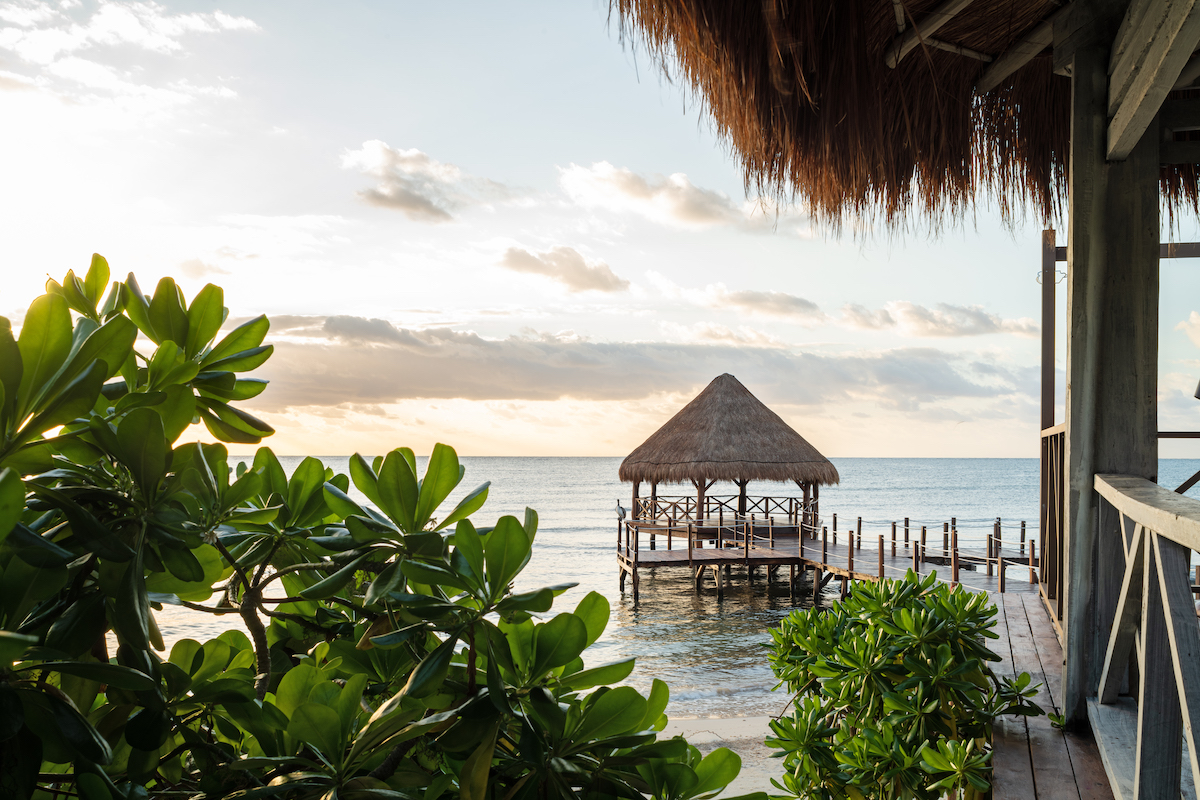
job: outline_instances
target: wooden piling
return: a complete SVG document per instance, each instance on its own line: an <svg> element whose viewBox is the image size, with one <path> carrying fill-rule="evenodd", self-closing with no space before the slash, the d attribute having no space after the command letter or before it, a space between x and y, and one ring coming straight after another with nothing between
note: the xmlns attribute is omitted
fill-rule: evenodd
<svg viewBox="0 0 1200 800"><path fill-rule="evenodd" d="M1031 538L1029 545L1029 565L1030 583L1033 584L1037 583L1038 579L1035 570L1035 559L1036 541Z"/></svg>
<svg viewBox="0 0 1200 800"><path fill-rule="evenodd" d="M904 545L906 549L909 547L910 539L910 531L909 518L905 516L904 521Z"/></svg>
<svg viewBox="0 0 1200 800"><path fill-rule="evenodd" d="M892 520L891 527L891 556L896 558L897 544L897 523Z"/></svg>
<svg viewBox="0 0 1200 800"><path fill-rule="evenodd" d="M1026 537L1026 523L1023 519L1020 524L1020 555L1025 555Z"/></svg>
<svg viewBox="0 0 1200 800"><path fill-rule="evenodd" d="M920 563L924 564L926 555L927 531L926 526L922 525L919 545L920 551Z"/></svg>
<svg viewBox="0 0 1200 800"><path fill-rule="evenodd" d="M884 578L884 537L882 534L878 536L878 561L877 565L878 571L878 578L881 582Z"/></svg>
<svg viewBox="0 0 1200 800"><path fill-rule="evenodd" d="M861 550L862 545L862 519L860 515L857 519L856 528L856 548Z"/></svg>
<svg viewBox="0 0 1200 800"><path fill-rule="evenodd" d="M693 566L693 552L694 530L693 524L689 523L687 527L688 547L688 556L689 566Z"/></svg>
<svg viewBox="0 0 1200 800"><path fill-rule="evenodd" d="M914 544L911 551L912 559L912 569L919 574L920 571L918 547Z"/></svg>
<svg viewBox="0 0 1200 800"><path fill-rule="evenodd" d="M848 565L847 570L853 577L854 559L854 537L852 535L848 537L850 541L848 543Z"/></svg>
<svg viewBox="0 0 1200 800"><path fill-rule="evenodd" d="M943 557L949 557L950 543L949 522L943 522Z"/></svg>
<svg viewBox="0 0 1200 800"><path fill-rule="evenodd" d="M957 534L956 528L951 528L951 558L952 580L953 584L958 584L960 580L959 556Z"/></svg>
<svg viewBox="0 0 1200 800"><path fill-rule="evenodd" d="M1005 571L1004 558L1001 553L998 557L998 573L999 593L1005 593Z"/></svg>
<svg viewBox="0 0 1200 800"><path fill-rule="evenodd" d="M837 541L837 515L838 514L834 513L831 515L832 519L832 542L836 547Z"/></svg>

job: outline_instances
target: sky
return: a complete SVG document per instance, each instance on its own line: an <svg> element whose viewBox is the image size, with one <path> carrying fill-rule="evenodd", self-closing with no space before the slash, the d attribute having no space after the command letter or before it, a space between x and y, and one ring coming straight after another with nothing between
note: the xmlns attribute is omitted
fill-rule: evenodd
<svg viewBox="0 0 1200 800"><path fill-rule="evenodd" d="M163 276L174 276L189 298L210 281L224 287L230 326L264 312L272 321L273 358L256 373L272 385L245 407L277 428L268 442L278 454L378 453L404 444L424 453L441 440L467 455L625 455L720 373L732 373L819 449L831 457L1035 457L1038 444L1041 220L1006 228L984 200L964 223L944 229L828 231L812 225L803 208L777 205L745 191L740 164L713 132L702 104L620 32L603 0L495 2L131 2L0 2L0 276L0 314L19 322L47 278L86 269L92 252L104 254L117 277L132 272L147 291ZM1163 261L1160 339L1160 428L1200 429L1200 402L1192 398L1200 369L1200 263ZM1058 366L1061 404L1065 284L1059 284ZM1200 455L1192 443L1168 442L1163 455ZM1171 233L1177 241L1200 239L1194 221Z"/></svg>

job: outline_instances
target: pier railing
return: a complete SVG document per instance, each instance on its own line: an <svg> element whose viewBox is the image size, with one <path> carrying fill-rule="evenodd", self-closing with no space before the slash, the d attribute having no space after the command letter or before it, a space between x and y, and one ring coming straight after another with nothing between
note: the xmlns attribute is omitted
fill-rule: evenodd
<svg viewBox="0 0 1200 800"><path fill-rule="evenodd" d="M1200 550L1200 503L1141 478L1116 475L1095 475L1095 489L1100 498L1098 513L1095 622L1106 647L1090 683L1096 695L1088 698L1088 715L1116 798L1179 797L1181 788L1200 776L1197 747L1200 736L1200 632L1188 574L1191 551ZM1189 759L1184 763L1181 745L1185 740Z"/></svg>
<svg viewBox="0 0 1200 800"><path fill-rule="evenodd" d="M1041 433L1040 482L1040 535L1039 548L1042 555L1040 592L1061 634L1061 623L1063 615L1063 576L1065 441L1065 424L1044 429Z"/></svg>
<svg viewBox="0 0 1200 800"><path fill-rule="evenodd" d="M688 496L672 496L640 497L636 499L635 517L648 520L663 519L717 519L727 516L731 518L738 514L739 495L726 496L722 495L705 496L702 513L697 514L697 496ZM759 517L782 517L794 522L802 511L803 499L796 497L747 496L745 515L755 515Z"/></svg>

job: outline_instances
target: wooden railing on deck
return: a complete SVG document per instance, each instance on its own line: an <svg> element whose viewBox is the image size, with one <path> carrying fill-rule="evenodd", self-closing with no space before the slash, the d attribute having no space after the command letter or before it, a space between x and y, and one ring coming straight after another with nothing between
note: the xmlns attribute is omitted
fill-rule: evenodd
<svg viewBox="0 0 1200 800"><path fill-rule="evenodd" d="M1188 773L1185 784L1200 774L1197 758L1200 735L1200 632L1188 574L1191 551L1200 549L1200 501L1182 496L1139 477L1097 474L1094 485L1098 495L1098 554L1094 615L1107 648L1092 686L1096 695L1088 698L1088 714L1116 798L1180 798L1181 772ZM1183 764L1181 743L1186 739L1188 764Z"/></svg>
<svg viewBox="0 0 1200 800"><path fill-rule="evenodd" d="M1040 492L1040 539L1039 546L1041 557L1040 592L1060 629L1063 615L1063 568L1065 465L1065 424L1043 429L1041 437Z"/></svg>

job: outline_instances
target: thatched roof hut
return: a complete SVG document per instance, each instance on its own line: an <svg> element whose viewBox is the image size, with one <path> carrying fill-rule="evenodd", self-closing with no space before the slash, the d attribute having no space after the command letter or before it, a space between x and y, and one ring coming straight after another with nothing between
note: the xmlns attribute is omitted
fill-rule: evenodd
<svg viewBox="0 0 1200 800"><path fill-rule="evenodd" d="M836 468L806 440L760 401L731 374L723 374L713 380L704 390L627 457L620 466L619 475L621 481L663 483L692 482L701 486L720 480L732 481L743 487L748 480L791 481L811 485L834 484L840 482Z"/></svg>
<svg viewBox="0 0 1200 800"><path fill-rule="evenodd" d="M967 214L978 197L993 197L1010 219L1028 205L1047 221L1065 216L1071 129L1071 55L1073 48L1115 35L1127 0L972 0L765 0L749 3L720 0L610 0L624 36L638 35L668 73L688 83L710 112L716 130L742 161L748 190L798 203L835 228L847 217L875 217L899 227L915 212L935 223ZM1185 204L1195 210L1199 173L1192 154L1180 163L1163 163L1159 178L1169 214ZM1190 64L1161 91L1191 88L1200 75ZM1143 36L1136 18L1130 26L1130 40ZM1188 131L1176 131L1174 141L1186 141Z"/></svg>

